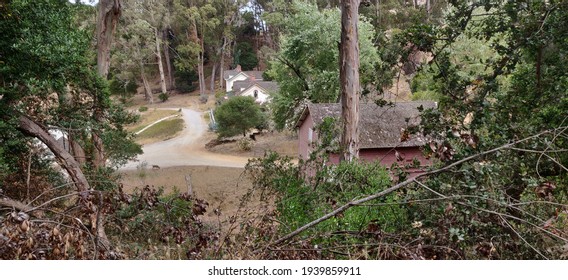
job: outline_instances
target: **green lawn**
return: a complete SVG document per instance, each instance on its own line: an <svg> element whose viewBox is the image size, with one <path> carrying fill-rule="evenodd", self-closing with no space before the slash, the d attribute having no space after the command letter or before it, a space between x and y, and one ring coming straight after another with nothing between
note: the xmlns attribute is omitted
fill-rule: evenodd
<svg viewBox="0 0 568 280"><path fill-rule="evenodd" d="M133 126L128 128L129 131L136 132L142 129L148 125L162 118L177 114L179 112L176 110L160 110L150 109L150 110L141 114L140 113L140 118L138 122Z"/></svg>
<svg viewBox="0 0 568 280"><path fill-rule="evenodd" d="M136 136L136 141L140 144L146 144L155 142L162 141L172 138L181 131L182 131L184 127L184 123L183 119L179 118L175 118L162 121L150 127L141 133Z"/></svg>

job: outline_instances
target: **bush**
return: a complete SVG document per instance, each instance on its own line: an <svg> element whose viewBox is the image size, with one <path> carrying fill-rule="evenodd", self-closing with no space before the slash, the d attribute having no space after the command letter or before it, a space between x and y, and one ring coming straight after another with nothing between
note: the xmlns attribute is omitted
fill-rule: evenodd
<svg viewBox="0 0 568 280"><path fill-rule="evenodd" d="M142 107L139 107L138 111L141 112L146 112L148 109L148 107L144 106L140 106Z"/></svg>
<svg viewBox="0 0 568 280"><path fill-rule="evenodd" d="M208 96L207 95L203 95L199 97L199 101L203 104L207 103L208 99Z"/></svg>
<svg viewBox="0 0 568 280"><path fill-rule="evenodd" d="M218 126L218 132L220 137L231 137L240 134L245 135L248 130L262 125L265 121L266 117L261 111L259 105L255 103L254 98L241 96L237 96L228 100L216 108L215 116Z"/></svg>
<svg viewBox="0 0 568 280"><path fill-rule="evenodd" d="M198 81L198 77L197 72L196 72L192 70L185 70L179 69L175 71L175 79L176 89L181 92L184 93L188 93L192 92L196 90L198 86L196 83Z"/></svg>
<svg viewBox="0 0 568 280"><path fill-rule="evenodd" d="M164 102L168 100L169 99L169 95L166 93L162 93L158 96L160 100L160 101Z"/></svg>
<svg viewBox="0 0 568 280"><path fill-rule="evenodd" d="M238 147L243 151L250 151L252 148L253 143L252 143L251 139L247 138L241 138L237 143Z"/></svg>

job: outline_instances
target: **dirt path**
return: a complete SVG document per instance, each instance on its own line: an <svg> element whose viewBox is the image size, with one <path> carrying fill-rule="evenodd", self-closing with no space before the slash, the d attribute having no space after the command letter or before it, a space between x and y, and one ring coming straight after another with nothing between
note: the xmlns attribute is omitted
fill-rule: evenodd
<svg viewBox="0 0 568 280"><path fill-rule="evenodd" d="M235 156L218 154L209 152L204 148L204 143L201 138L207 130L207 125L202 116L204 112L200 112L190 109L181 109L182 117L185 123L184 131L177 137L164 141L143 146L143 154L137 157L137 161L131 161L120 169L129 170L134 169L145 161L149 167L156 165L160 167L189 166L209 166L232 167L244 167L249 158ZM177 108L162 108L167 109L177 110Z"/></svg>

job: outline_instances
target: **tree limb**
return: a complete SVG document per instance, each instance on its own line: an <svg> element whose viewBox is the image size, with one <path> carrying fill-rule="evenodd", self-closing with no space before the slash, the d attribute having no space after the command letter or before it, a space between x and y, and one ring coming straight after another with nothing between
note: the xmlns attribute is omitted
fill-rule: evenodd
<svg viewBox="0 0 568 280"><path fill-rule="evenodd" d="M438 174L460 165L471 160L490 154L503 150L508 149L520 143L542 136L542 135L551 133L555 131L563 129L564 128L556 128L558 129L547 130L520 140L509 143L496 148L467 157L452 163L439 169L431 171L421 174L414 178L412 178L397 184L378 193L347 203L323 216L301 227L268 245L268 248L277 245L298 235L308 229L341 213L354 206L356 206L366 202L372 200L382 197L402 188L412 183L419 178L423 178Z"/></svg>
<svg viewBox="0 0 568 280"><path fill-rule="evenodd" d="M77 188L79 192L85 192L81 195L87 196L87 192L90 188L89 184L82 170L80 165L71 154L62 147L48 131L30 118L28 116L22 115L19 119L20 124L19 127L24 133L37 138L48 147L69 175Z"/></svg>

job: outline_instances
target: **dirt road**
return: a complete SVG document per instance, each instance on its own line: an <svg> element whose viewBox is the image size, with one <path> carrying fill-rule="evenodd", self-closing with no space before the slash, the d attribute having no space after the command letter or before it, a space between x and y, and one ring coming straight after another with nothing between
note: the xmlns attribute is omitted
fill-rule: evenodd
<svg viewBox="0 0 568 280"><path fill-rule="evenodd" d="M249 158L211 153L204 148L204 142L202 138L208 127L202 116L204 113L189 109L181 109L183 119L185 123L185 128L179 136L168 140L143 146L143 154L138 157L137 161L131 161L120 169L129 170L136 169L141 163L145 162L150 169L154 164L160 167L187 166L209 166L232 167L244 167ZM170 109L177 110L177 108L168 108Z"/></svg>

